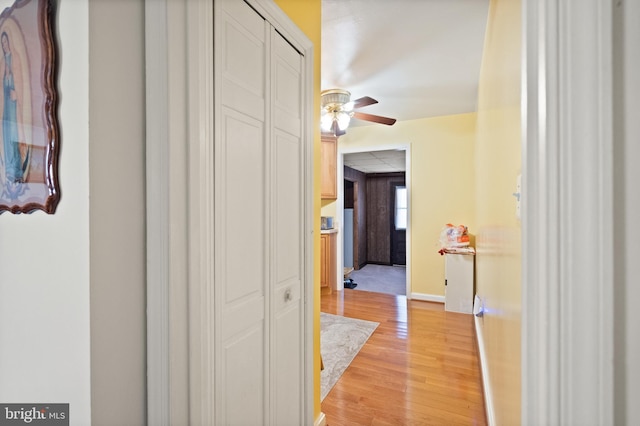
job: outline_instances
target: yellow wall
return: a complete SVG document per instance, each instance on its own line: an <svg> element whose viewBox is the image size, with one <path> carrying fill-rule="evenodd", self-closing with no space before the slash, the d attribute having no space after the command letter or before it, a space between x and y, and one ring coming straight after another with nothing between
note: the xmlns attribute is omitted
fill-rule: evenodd
<svg viewBox="0 0 640 426"><path fill-rule="evenodd" d="M521 128L520 124L521 0L491 0L484 50L479 91L476 166L477 222L478 226L476 267L478 295L484 300L486 312L482 319L482 332L484 339L496 424L520 424L521 261L521 234L520 223L516 216L516 198L512 195L516 190L516 181L521 169Z"/></svg>
<svg viewBox="0 0 640 426"><path fill-rule="evenodd" d="M321 212L322 216L329 216L336 217L337 215L337 203L333 200L322 200L322 205Z"/></svg>
<svg viewBox="0 0 640 426"><path fill-rule="evenodd" d="M306 35L312 42L314 46L314 109L315 123L318 123L314 139L314 159L313 163L314 173L313 181L314 191L314 229L320 230L320 157L320 91L321 57L321 0L275 0L275 2ZM316 350L314 356L314 418L318 418L321 412L320 397L320 261L320 235L318 231L314 236L314 319L314 346Z"/></svg>
<svg viewBox="0 0 640 426"><path fill-rule="evenodd" d="M411 144L412 152L411 182L412 186L411 210L412 220L412 292L420 294L443 296L444 263L437 253L439 232L445 223L465 224L476 237L477 257L477 290L487 308L482 327L486 345L497 424L518 424L520 420L520 342L521 282L520 224L515 215L515 199L511 194L515 192L516 178L520 171L520 0L491 0L479 94L478 113L399 122L392 127L378 126L353 127L340 140L340 146L365 147ZM320 110L321 0L274 0L314 43L314 70L315 114L319 123ZM320 309L319 280L319 235L315 235L314 244L315 289L314 308L316 321L314 329L315 355L315 417L320 413L319 382L319 313ZM318 128L314 142L314 229L319 229L321 209L328 215L335 216L335 203L320 200L320 133Z"/></svg>
<svg viewBox="0 0 640 426"><path fill-rule="evenodd" d="M463 224L469 227L469 232L475 234L475 191L474 180L475 162L474 157L476 130L476 113L464 114L399 122L392 126L372 125L348 128L347 134L339 138L339 147L346 149L354 148L411 144L410 196L411 234L411 273L412 293L433 296L444 296L444 259L438 254L440 232L446 223Z"/></svg>

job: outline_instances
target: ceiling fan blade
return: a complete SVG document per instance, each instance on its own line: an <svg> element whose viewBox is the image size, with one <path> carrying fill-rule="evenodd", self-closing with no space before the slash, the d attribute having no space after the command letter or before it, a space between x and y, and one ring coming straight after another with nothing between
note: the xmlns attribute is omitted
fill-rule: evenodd
<svg viewBox="0 0 640 426"><path fill-rule="evenodd" d="M375 115L358 112L354 112L352 117L362 120L383 124L389 125L393 125L396 121L396 119Z"/></svg>
<svg viewBox="0 0 640 426"><path fill-rule="evenodd" d="M360 98L353 101L354 107L354 108L358 108L378 103L378 101L370 97L366 96Z"/></svg>

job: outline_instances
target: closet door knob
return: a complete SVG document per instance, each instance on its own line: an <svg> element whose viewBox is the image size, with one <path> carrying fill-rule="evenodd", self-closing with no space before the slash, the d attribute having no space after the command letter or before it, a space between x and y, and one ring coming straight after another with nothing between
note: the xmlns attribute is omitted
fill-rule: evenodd
<svg viewBox="0 0 640 426"><path fill-rule="evenodd" d="M291 290L289 289L287 289L284 294L284 298L285 302L291 301L292 299Z"/></svg>

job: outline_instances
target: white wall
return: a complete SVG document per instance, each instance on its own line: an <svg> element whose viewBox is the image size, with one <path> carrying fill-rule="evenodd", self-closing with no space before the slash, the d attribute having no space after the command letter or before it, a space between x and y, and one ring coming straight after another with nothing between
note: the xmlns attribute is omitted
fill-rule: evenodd
<svg viewBox="0 0 640 426"><path fill-rule="evenodd" d="M92 425L144 424L146 413L145 230L144 37L144 1L74 0L59 2L56 26L58 30L61 153L59 165L61 199L55 214L0 215L0 402L33 403L51 402L70 403L71 425Z"/></svg>
<svg viewBox="0 0 640 426"><path fill-rule="evenodd" d="M144 0L90 0L89 5L89 95L90 231L91 415L92 425L141 425L146 423L146 300L145 112Z"/></svg>
<svg viewBox="0 0 640 426"><path fill-rule="evenodd" d="M89 176L88 149L88 0L59 3L57 24L60 50L60 71L59 76L61 149L59 167L61 198L55 215L48 215L38 212L27 215L14 215L4 212L0 218L0 402L33 403L49 402L70 403L72 425L90 425L90 343L89 320Z"/></svg>
<svg viewBox="0 0 640 426"><path fill-rule="evenodd" d="M624 2L617 2L614 11L614 114L615 144L614 161L615 245L616 249L615 266L615 333L614 366L615 382L614 395L616 424L636 424L640 418L640 407L637 397L640 393L640 334L637 329L637 309L640 304L640 289L637 266L640 255L640 227L638 222L640 207L640 170L637 165L640 158L640 121L637 116L640 108L640 51L636 48L640 42L640 29L637 24L640 20L640 0L631 0Z"/></svg>

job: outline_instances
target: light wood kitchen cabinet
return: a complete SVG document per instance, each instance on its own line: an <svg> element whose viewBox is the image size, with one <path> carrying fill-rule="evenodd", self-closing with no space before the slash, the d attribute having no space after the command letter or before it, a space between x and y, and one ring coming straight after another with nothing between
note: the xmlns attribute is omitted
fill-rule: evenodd
<svg viewBox="0 0 640 426"><path fill-rule="evenodd" d="M321 137L321 199L331 199L335 200L337 196L337 137L332 135L324 134Z"/></svg>
<svg viewBox="0 0 640 426"><path fill-rule="evenodd" d="M321 293L330 293L334 288L337 289L336 280L336 270L337 266L336 251L336 233L321 233Z"/></svg>

